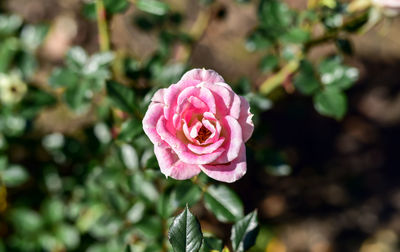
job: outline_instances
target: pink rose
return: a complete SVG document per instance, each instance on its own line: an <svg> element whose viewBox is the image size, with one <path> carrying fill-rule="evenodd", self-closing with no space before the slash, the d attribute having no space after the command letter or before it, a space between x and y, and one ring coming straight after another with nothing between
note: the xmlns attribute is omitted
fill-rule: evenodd
<svg viewBox="0 0 400 252"><path fill-rule="evenodd" d="M242 97L237 95L218 73L212 70L194 69L184 74L178 84L172 84L170 87L158 90L154 95L143 120L143 127L145 132L154 144L154 149L162 174L180 180L188 179L198 174L202 171L215 180L226 182L233 182L241 178L246 172L246 159L245 142L251 137L254 127L250 110L249 103Z"/></svg>

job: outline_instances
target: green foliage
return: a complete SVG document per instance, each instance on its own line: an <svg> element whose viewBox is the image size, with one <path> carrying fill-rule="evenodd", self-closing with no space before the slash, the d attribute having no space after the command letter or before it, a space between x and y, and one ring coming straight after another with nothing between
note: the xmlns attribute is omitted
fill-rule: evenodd
<svg viewBox="0 0 400 252"><path fill-rule="evenodd" d="M158 251L230 251L221 239L208 232L203 238L199 222L189 209L205 209L220 222L233 224L231 232L231 246L234 251L245 251L254 245L259 229L256 211L244 216L244 205L235 191L226 185L212 181L202 174L192 180L176 181L161 174L154 152L154 147L143 131L142 120L151 98L158 89L177 82L184 72L193 67L192 54L210 23L216 26L215 16L219 1L202 0L200 12L179 13L171 1L153 0L95 0L82 3L82 13L112 34L114 29L106 26L114 21L113 16L125 14L131 4L135 14L131 21L140 31L135 33L158 39L157 47L149 56L138 56L121 48L115 48L114 35L111 40L110 51L88 54L86 50L93 52L92 38L73 40L83 45L70 48L63 61L49 71L47 66L42 68L41 61L47 55L38 54L51 26L40 24L27 24L17 15L0 14L0 189L1 233L8 232L0 241L0 251L86 251L90 252L127 251L149 252ZM270 136L267 127L261 126L263 112L272 108L274 102L283 97L278 91L267 97L259 91L269 79L277 80L271 90L283 85L288 94L295 90L313 100L315 109L319 114L339 120L345 116L348 104L346 92L358 79L358 70L345 64L342 55L352 55L354 50L348 34L364 29L371 22L373 11L369 10L354 15L347 11L347 5L336 1L320 1L306 10L291 9L284 1L274 0L247 1L237 0L234 6L239 8L245 4L256 4L258 24L247 37L237 41L246 41L243 46L260 57L259 69L240 79L234 89L249 101L255 127L255 134L246 150L250 169L260 166L259 172L274 176L290 176L292 169L282 151L268 148ZM324 55L317 60L311 59L308 54L312 48L323 43L336 44L338 53L328 57ZM263 250L271 235L269 228L263 225L263 245L255 245L256 250ZM197 25L188 29L186 20ZM226 76L227 81L235 81L232 76ZM104 13L98 9L104 3ZM200 219L210 217L205 213ZM87 27L96 27L93 22ZM196 31L203 26L204 31Z"/></svg>
<svg viewBox="0 0 400 252"><path fill-rule="evenodd" d="M168 234L169 240L175 252L192 252L199 251L202 243L203 237L200 225L198 221L189 210L187 206L183 212L176 216L173 221L169 230Z"/></svg>
<svg viewBox="0 0 400 252"><path fill-rule="evenodd" d="M220 184L221 185L213 185L207 188L207 190L204 196L204 200L206 208L214 214L219 221L224 222L232 222L237 220L243 217L243 205L240 199L235 192L228 187L224 185Z"/></svg>
<svg viewBox="0 0 400 252"><path fill-rule="evenodd" d="M243 219L242 219L235 223L236 224L232 227L231 236L231 240L234 251L238 252L242 252L246 251L253 246L257 237L259 231L259 227L257 219L257 210L245 216Z"/></svg>
<svg viewBox="0 0 400 252"><path fill-rule="evenodd" d="M97 92L101 91L105 84L105 81L110 78L110 71L108 68L114 57L113 54L108 52L95 54L89 57L83 49L79 47L74 47L69 50L66 57L66 66L62 68L56 68L52 73L49 79L49 83L54 87L61 87L65 89L64 95L64 99L67 105L72 109L78 112L82 112L87 110L93 97Z"/></svg>

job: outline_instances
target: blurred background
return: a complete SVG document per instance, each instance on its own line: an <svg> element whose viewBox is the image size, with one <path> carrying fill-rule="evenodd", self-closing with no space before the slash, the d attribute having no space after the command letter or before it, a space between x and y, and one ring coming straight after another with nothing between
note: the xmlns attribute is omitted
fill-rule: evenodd
<svg viewBox="0 0 400 252"><path fill-rule="evenodd" d="M268 99L259 101L261 109L256 111L256 132L249 144L248 171L245 177L231 186L244 202L245 212L258 208L261 227L261 231L253 251L279 252L290 251L343 251L382 252L399 251L400 217L400 161L399 157L400 143L400 18L386 18L364 33L349 34L353 54L342 56L346 65L359 69L358 81L347 91L348 101L347 113L341 121L322 116L314 109L312 99L299 93L281 89L273 92ZM187 60L189 66L216 70L230 84L239 89L242 82L250 83L250 90L256 90L273 72L263 71L260 62L266 53L251 49L247 40L259 24L258 13L259 1L218 0L207 8L197 0L168 0L169 14L161 17L148 14L131 5L122 13L115 14L109 21L111 44L117 54L134 58L131 67L137 62L146 61L160 49L160 33L166 23L177 24L177 30L191 33L196 39L189 51L178 44L171 47L169 64ZM36 53L39 66L30 81L35 87L48 89L48 79L55 67L64 65L65 55L72 46L81 46L90 54L99 51L97 26L87 2L80 0L3 0L0 4L2 13L16 14L29 24L48 26L48 32ZM41 171L46 171L55 178L50 178L53 187L57 187L57 177L65 188L73 185L62 177L79 176L70 169L84 169L72 165L73 161L60 165L42 165L49 154L35 148L42 143L39 136L53 135L52 140L57 142L57 136L65 136L65 141L76 141L98 119L93 111L77 115L73 114L64 105L40 111L32 123L33 132L22 140L13 140L5 152L10 163L23 163L32 178L20 187L7 189L8 208L30 203L33 209L40 209L40 202L51 194L45 193L46 177ZM21 240L10 238L17 228L8 218L6 210L0 219L0 236L3 240L4 251L85 251L95 240L84 233L79 244L70 248L52 249L27 245L25 250ZM201 222L202 228L225 240L229 239L229 225L221 224L201 207L194 208ZM307 58L314 63L337 52L335 43L327 43L311 49ZM307 9L307 0L288 0L283 2L293 10L302 11ZM132 73L136 87L146 87L146 75ZM90 144L87 144L79 157L71 156L72 160L90 160ZM23 197L33 194L33 189L39 192L28 200ZM121 76L120 82L127 81ZM103 228L113 229L112 225Z"/></svg>

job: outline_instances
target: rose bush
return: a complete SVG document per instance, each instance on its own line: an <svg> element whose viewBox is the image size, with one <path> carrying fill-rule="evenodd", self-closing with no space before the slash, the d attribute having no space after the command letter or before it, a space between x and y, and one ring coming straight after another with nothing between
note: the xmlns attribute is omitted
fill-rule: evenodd
<svg viewBox="0 0 400 252"><path fill-rule="evenodd" d="M202 171L213 179L225 182L234 182L243 176L246 172L246 152L244 143L249 139L254 129L249 104L244 98L236 94L220 75L212 70L194 69L184 74L178 83L174 84L167 88L158 90L154 95L143 120L144 131L154 144L154 149L162 174L180 180L188 179L198 174Z"/></svg>

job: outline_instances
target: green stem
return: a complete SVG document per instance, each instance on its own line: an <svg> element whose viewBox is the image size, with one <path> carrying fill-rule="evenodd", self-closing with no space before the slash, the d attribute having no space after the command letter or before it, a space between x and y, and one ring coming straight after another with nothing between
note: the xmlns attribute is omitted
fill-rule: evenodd
<svg viewBox="0 0 400 252"><path fill-rule="evenodd" d="M104 6L103 0L96 0L96 6L97 20L99 36L99 43L101 51L105 52L110 50L110 41L108 32L107 15L106 10Z"/></svg>
<svg viewBox="0 0 400 252"><path fill-rule="evenodd" d="M285 80L288 76L296 72L299 67L302 56L299 56L289 62L278 72L272 76L268 78L261 84L260 89L260 93L266 95L267 95L271 92L276 88L280 86Z"/></svg>

